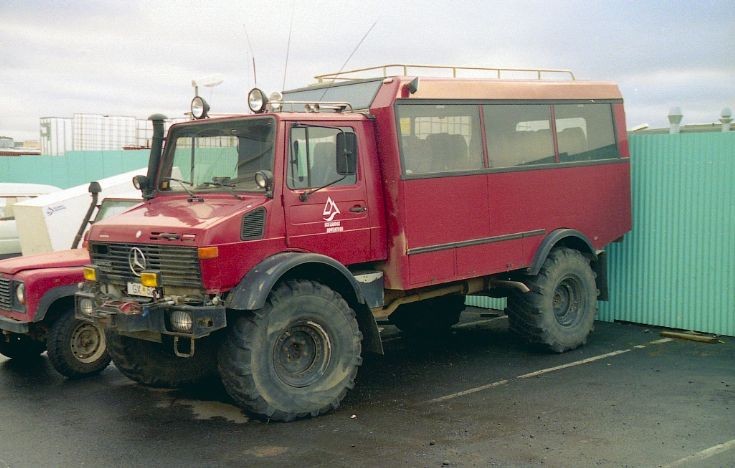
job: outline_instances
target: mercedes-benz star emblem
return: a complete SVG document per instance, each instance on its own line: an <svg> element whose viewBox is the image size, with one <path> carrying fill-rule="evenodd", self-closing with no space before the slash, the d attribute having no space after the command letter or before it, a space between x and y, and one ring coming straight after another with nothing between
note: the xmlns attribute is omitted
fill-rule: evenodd
<svg viewBox="0 0 735 468"><path fill-rule="evenodd" d="M146 269L147 265L147 261L145 256L143 252L140 248L135 247L130 250L128 257L129 265L131 271L134 275L139 277L144 270Z"/></svg>

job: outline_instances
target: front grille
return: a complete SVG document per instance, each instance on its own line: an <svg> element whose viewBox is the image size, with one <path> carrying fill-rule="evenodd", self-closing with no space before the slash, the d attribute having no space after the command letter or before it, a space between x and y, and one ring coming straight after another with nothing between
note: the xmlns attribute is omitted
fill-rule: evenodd
<svg viewBox="0 0 735 468"><path fill-rule="evenodd" d="M4 308L9 309L12 305L12 292L11 281L8 279L0 278L0 306Z"/></svg>
<svg viewBox="0 0 735 468"><path fill-rule="evenodd" d="M241 238L243 240L248 240L261 239L263 236L266 210L264 208L260 207L244 216L242 221Z"/></svg>
<svg viewBox="0 0 735 468"><path fill-rule="evenodd" d="M129 261L131 249L136 248L140 249L145 257L147 270L160 270L162 286L183 286L196 287L201 285L201 276L197 251L195 248L154 245L128 244L107 244L93 243L91 247L91 258L93 263L109 282L122 284L136 277L131 270Z"/></svg>

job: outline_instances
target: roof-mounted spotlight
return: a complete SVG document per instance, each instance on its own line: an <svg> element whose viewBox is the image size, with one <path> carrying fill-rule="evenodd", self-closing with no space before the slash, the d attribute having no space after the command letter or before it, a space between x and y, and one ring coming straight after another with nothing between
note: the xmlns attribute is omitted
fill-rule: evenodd
<svg viewBox="0 0 735 468"><path fill-rule="evenodd" d="M207 102L200 96L196 96L192 99L191 106L191 110L192 116L196 119L203 119L208 116L208 112L210 108Z"/></svg>
<svg viewBox="0 0 735 468"><path fill-rule="evenodd" d="M264 112L268 103L268 99L266 97L264 92L258 88L253 88L248 94L248 105L251 111L255 113L260 113Z"/></svg>

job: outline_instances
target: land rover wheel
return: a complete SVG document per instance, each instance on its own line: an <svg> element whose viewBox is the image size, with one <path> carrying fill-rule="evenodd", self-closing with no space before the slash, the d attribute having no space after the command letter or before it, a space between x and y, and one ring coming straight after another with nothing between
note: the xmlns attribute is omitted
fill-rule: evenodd
<svg viewBox="0 0 735 468"><path fill-rule="evenodd" d="M50 327L47 340L48 356L52 364L57 371L68 378L79 378L99 373L109 365L110 359L107 351L105 333L100 327L93 323L74 319L74 310L67 310Z"/></svg>
<svg viewBox="0 0 735 468"><path fill-rule="evenodd" d="M313 281L300 280L284 282L272 291L263 309L239 316L230 327L230 333L220 349L218 364L221 378L226 390L236 402L256 417L269 420L286 421L309 416L316 416L337 408L348 390L353 387L358 367L361 363L361 338L354 312L340 295L323 284Z"/></svg>
<svg viewBox="0 0 735 468"><path fill-rule="evenodd" d="M461 295L450 295L402 305L390 316L390 322L406 334L417 335L435 335L447 332L451 326L459 321L461 312L465 309L465 297Z"/></svg>
<svg viewBox="0 0 735 468"><path fill-rule="evenodd" d="M12 334L8 335L0 335L0 353L9 358L20 360L36 358L45 351L45 343L33 339L25 335Z"/></svg>
<svg viewBox="0 0 735 468"><path fill-rule="evenodd" d="M164 335L162 343L132 338L108 331L107 335L108 351L115 365L125 376L138 383L148 386L162 388L175 388L195 384L210 378L216 377L216 359L217 339L212 336L196 340L195 345L195 351L192 357L177 357L173 350L173 342L170 337Z"/></svg>
<svg viewBox="0 0 735 468"><path fill-rule="evenodd" d="M528 278L526 282L531 292L523 294L514 292L508 299L507 312L511 330L531 343L539 343L556 352L563 352L583 345L592 331L597 308L597 291L594 274L587 259L578 251L567 248L556 248L549 254L538 275Z"/></svg>

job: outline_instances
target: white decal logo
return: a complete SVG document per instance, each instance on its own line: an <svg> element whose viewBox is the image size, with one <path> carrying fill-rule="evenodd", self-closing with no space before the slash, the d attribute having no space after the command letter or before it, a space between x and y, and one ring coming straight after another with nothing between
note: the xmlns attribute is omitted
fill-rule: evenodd
<svg viewBox="0 0 735 468"><path fill-rule="evenodd" d="M341 213L335 202L329 196L323 211L324 220L328 222L333 220L336 215Z"/></svg>

